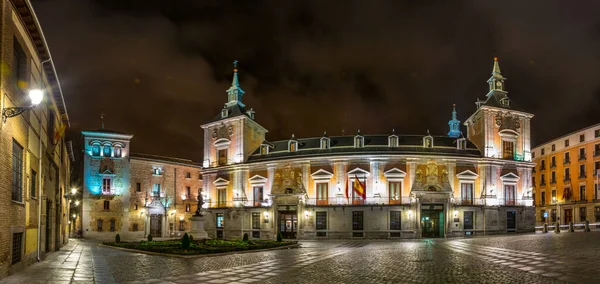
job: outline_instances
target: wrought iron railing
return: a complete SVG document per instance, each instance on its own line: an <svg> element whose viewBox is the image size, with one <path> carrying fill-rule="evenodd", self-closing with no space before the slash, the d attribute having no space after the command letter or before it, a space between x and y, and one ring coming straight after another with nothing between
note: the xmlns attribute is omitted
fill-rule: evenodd
<svg viewBox="0 0 600 284"><path fill-rule="evenodd" d="M367 196L365 200L359 197L352 198L340 197L331 197L323 199L311 198L306 199L306 205L322 206L345 205L389 205L410 204L410 197L403 197L396 199L391 199L388 197L371 197Z"/></svg>

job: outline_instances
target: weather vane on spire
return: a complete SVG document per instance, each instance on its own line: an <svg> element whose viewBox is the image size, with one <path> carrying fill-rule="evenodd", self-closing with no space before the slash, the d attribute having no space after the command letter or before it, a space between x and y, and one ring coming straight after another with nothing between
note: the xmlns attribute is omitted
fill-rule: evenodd
<svg viewBox="0 0 600 284"><path fill-rule="evenodd" d="M101 122L101 129L104 129L104 122L105 112L104 114L103 109L100 114Z"/></svg>

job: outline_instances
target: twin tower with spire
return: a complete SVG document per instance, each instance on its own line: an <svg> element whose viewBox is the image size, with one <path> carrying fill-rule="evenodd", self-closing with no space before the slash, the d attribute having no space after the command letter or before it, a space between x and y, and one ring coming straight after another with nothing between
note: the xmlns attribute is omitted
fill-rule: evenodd
<svg viewBox="0 0 600 284"><path fill-rule="evenodd" d="M478 100L476 103L478 107L485 104L492 98L496 99L500 104L501 106L510 107L510 101L505 90L505 79L501 73L497 57L495 57L493 67L492 76L488 79L489 91L484 102ZM242 101L243 96L245 93L241 87L240 87L238 75L238 62L236 59L233 63L233 77L231 86L226 91L228 95L228 101L224 107L224 114L229 114L232 107L238 107L243 110L245 106ZM447 135L454 138L459 138L462 134L460 127L460 122L457 118L456 104L453 104L452 117L448 123L449 127L449 131ZM250 110L246 112L253 119L254 110Z"/></svg>

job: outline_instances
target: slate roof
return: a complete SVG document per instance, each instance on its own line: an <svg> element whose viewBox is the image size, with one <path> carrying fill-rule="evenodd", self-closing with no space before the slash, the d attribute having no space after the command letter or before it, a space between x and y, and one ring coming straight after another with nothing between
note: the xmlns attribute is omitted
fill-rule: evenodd
<svg viewBox="0 0 600 284"><path fill-rule="evenodd" d="M488 106L497 108L506 109L522 112L526 112L527 114L527 111L522 108L517 104L513 103L515 102L509 98L510 102L510 106L503 105L500 100L505 96L507 96L506 94L502 95L498 92L494 92L491 96L487 98L485 102L481 105L484 106Z"/></svg>
<svg viewBox="0 0 600 284"><path fill-rule="evenodd" d="M268 154L261 155L259 148L249 156L248 162L273 160L282 159L293 157L315 157L328 156L351 155L411 154L430 155L460 156L477 158L482 157L481 153L474 144L467 140L467 146L465 150L458 150L456 146L456 138L445 136L433 136L433 141L434 147L430 148L423 147L423 140L424 136L416 135L398 135L398 147L388 147L388 141L389 135L363 135L364 139L364 147L358 148L354 147L354 136L336 136L330 137L330 149L321 149L320 146L321 137L295 139L298 143L298 150L295 152L288 152L288 142L291 140L284 140L272 142L262 142L271 146Z"/></svg>
<svg viewBox="0 0 600 284"><path fill-rule="evenodd" d="M210 123L218 121L225 119L243 115L245 115L249 117L246 112L245 107L241 107L239 104L235 104L235 105L227 107L228 111L228 116L226 117L222 117L221 115L221 111L212 119L206 123Z"/></svg>

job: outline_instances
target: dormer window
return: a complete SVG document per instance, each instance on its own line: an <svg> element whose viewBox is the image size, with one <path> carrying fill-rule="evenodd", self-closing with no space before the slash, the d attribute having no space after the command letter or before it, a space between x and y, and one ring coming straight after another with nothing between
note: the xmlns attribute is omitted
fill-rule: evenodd
<svg viewBox="0 0 600 284"><path fill-rule="evenodd" d="M111 149L110 145L105 145L103 148L103 156L106 157L110 157L111 155Z"/></svg>
<svg viewBox="0 0 600 284"><path fill-rule="evenodd" d="M509 107L510 105L510 101L508 97L505 97L501 99L500 102L503 105L501 106Z"/></svg>
<svg viewBox="0 0 600 284"><path fill-rule="evenodd" d="M114 157L119 158L123 157L122 156L122 150L121 146L115 146L114 149Z"/></svg>
<svg viewBox="0 0 600 284"><path fill-rule="evenodd" d="M356 148L360 148L364 147L364 137L359 135L354 137L354 147Z"/></svg>
<svg viewBox="0 0 600 284"><path fill-rule="evenodd" d="M298 142L296 141L289 141L288 148L289 152L296 152L298 147Z"/></svg>
<svg viewBox="0 0 600 284"><path fill-rule="evenodd" d="M154 167L153 170L153 175L162 175L162 169L159 167Z"/></svg>
<svg viewBox="0 0 600 284"><path fill-rule="evenodd" d="M388 146L391 147L398 147L398 136L394 135L392 135L388 137Z"/></svg>
<svg viewBox="0 0 600 284"><path fill-rule="evenodd" d="M261 155L265 155L269 153L269 146L267 145L261 145L260 148L260 153Z"/></svg>
<svg viewBox="0 0 600 284"><path fill-rule="evenodd" d="M427 136L423 138L423 147L428 148L433 148L433 137L431 136Z"/></svg>
<svg viewBox="0 0 600 284"><path fill-rule="evenodd" d="M467 142L466 144L466 140L465 138L461 138L456 140L457 148L459 150L465 150L466 148Z"/></svg>
<svg viewBox="0 0 600 284"><path fill-rule="evenodd" d="M226 108L222 109L221 114L221 118L226 118L228 115L228 110L229 109Z"/></svg>
<svg viewBox="0 0 600 284"><path fill-rule="evenodd" d="M320 149L329 149L330 147L330 139L326 137L322 137L324 138L321 138L320 143Z"/></svg>

